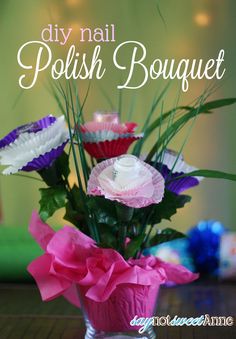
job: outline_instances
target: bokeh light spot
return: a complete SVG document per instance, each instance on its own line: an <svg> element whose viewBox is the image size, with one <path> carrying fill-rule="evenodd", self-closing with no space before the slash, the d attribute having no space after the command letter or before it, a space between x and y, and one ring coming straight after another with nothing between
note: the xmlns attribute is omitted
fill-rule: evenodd
<svg viewBox="0 0 236 339"><path fill-rule="evenodd" d="M206 12L201 12L197 13L194 17L194 20L197 25L201 27L206 27L210 25L211 21L211 16Z"/></svg>
<svg viewBox="0 0 236 339"><path fill-rule="evenodd" d="M75 7L82 1L80 0L66 0L66 4L70 7Z"/></svg>

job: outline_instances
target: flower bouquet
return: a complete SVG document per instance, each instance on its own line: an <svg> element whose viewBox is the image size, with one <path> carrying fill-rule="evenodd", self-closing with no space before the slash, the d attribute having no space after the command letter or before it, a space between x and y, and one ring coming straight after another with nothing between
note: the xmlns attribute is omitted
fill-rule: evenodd
<svg viewBox="0 0 236 339"><path fill-rule="evenodd" d="M30 172L35 170L47 186L40 189L41 199L39 212L33 212L29 229L32 235L45 252L31 263L28 269L36 281L43 300L48 301L62 295L71 303L81 308L84 314L87 330L85 338L131 337L156 338L150 320L147 325L144 320L155 315L158 292L161 284L170 282L178 284L190 282L198 278L198 274L191 272L182 266L164 262L153 256L143 254L147 249L158 244L186 236L173 228L161 229L160 224L163 219L169 219L191 199L184 191L199 184L203 177L222 178L236 181L236 175L210 170L199 170L187 164L182 157L183 146L179 152L168 149L168 145L177 133L190 121L194 121L199 114L211 114L213 109L235 103L236 99L227 99L208 101L205 94L192 106L178 107L166 112L161 111L156 119L155 115L156 109L163 96L163 92L154 102L144 124L142 133L136 134L137 123L131 122L120 123L119 113L95 113L92 121L84 122L83 107L80 103L77 89L69 84L64 88L60 86L53 88L53 93L64 114L58 118L50 115L36 122L16 128L0 141L0 163L6 166L3 174L14 174L20 171ZM60 208L65 208L64 218L76 227L66 226L56 232L45 222ZM154 131L157 135L148 154L143 154L143 146ZM70 156L73 161L78 183L71 185L69 178L72 166ZM128 148L135 143L131 153L127 154Z"/></svg>

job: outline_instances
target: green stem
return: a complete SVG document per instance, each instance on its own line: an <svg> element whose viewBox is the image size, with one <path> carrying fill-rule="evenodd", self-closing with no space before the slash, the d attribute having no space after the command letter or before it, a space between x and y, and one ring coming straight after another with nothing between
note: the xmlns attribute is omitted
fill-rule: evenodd
<svg viewBox="0 0 236 339"><path fill-rule="evenodd" d="M130 207L126 206L122 204L117 203L116 205L116 209L117 217L120 223L119 225L118 236L118 249L122 256L123 255L124 257L125 249L125 243L127 235L127 231L128 225L132 219L134 211L134 209Z"/></svg>
<svg viewBox="0 0 236 339"><path fill-rule="evenodd" d="M138 251L136 257L139 258L141 257L142 253L146 246L146 245L148 242L151 232L153 228L153 225L150 225L150 228L147 234L146 235L146 236L142 244L141 243L140 251Z"/></svg>
<svg viewBox="0 0 236 339"><path fill-rule="evenodd" d="M125 242L127 234L127 224L122 224L124 223L120 224L118 234L118 249L122 256L123 254L124 256L125 248Z"/></svg>

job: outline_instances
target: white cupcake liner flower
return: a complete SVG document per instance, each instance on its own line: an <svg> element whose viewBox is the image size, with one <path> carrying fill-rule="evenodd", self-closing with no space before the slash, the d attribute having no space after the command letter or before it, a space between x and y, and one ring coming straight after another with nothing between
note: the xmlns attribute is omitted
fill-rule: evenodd
<svg viewBox="0 0 236 339"><path fill-rule="evenodd" d="M166 187L168 190L174 193L179 194L188 189L198 185L203 178L199 177L190 176L177 179L178 177L184 174L190 173L198 169L197 168L187 164L184 160L182 155L178 156L178 154L174 151L167 149L164 154L161 164L157 163L156 167L161 173L167 182Z"/></svg>
<svg viewBox="0 0 236 339"><path fill-rule="evenodd" d="M0 164L8 166L8 167L4 169L3 174L13 174L19 171L37 171L49 166L59 156L60 156L69 138L69 133L65 123L64 115L58 118L52 116L48 116L36 122L19 127L11 132L0 141Z"/></svg>

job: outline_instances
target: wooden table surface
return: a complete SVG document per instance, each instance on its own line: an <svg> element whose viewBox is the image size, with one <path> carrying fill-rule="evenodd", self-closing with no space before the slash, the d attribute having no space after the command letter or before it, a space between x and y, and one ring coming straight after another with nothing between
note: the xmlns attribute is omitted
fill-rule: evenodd
<svg viewBox="0 0 236 339"><path fill-rule="evenodd" d="M35 286L31 285L0 284L0 339L83 339L85 330L82 317L79 311L62 298L47 303L43 303ZM213 316L233 316L236 321L236 305L235 301L236 293L236 285L227 283L220 284L205 282L195 284L161 289L157 315L162 315L195 317L205 314L209 314ZM231 327L189 327L185 326L181 327L157 327L157 339L236 339L236 324Z"/></svg>

